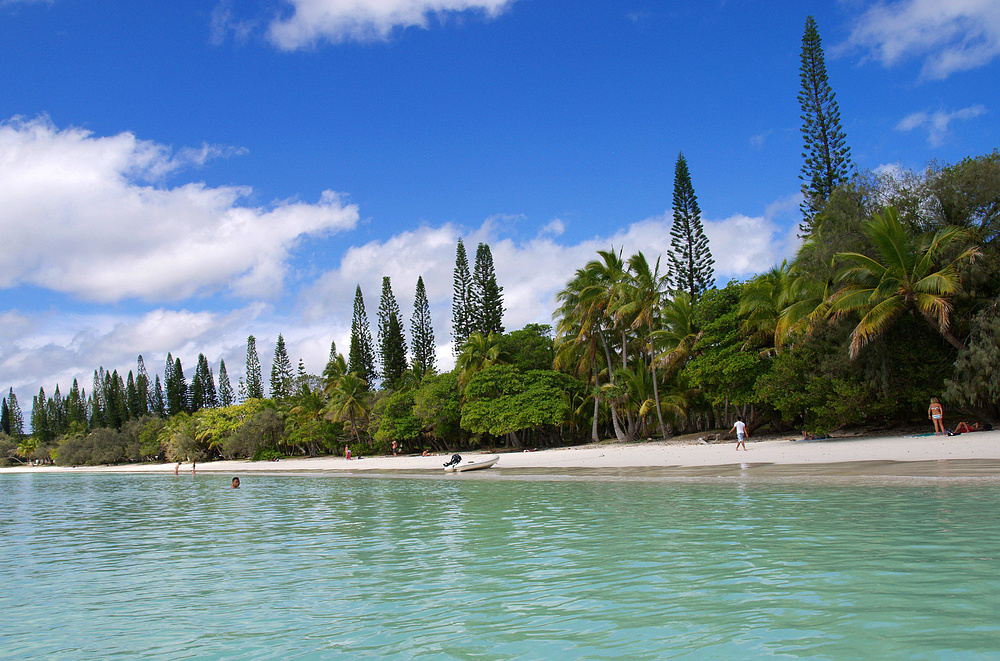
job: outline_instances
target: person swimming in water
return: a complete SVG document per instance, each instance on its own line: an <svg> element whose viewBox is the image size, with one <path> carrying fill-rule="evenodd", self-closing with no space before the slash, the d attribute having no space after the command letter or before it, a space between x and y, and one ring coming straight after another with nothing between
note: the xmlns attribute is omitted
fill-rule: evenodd
<svg viewBox="0 0 1000 661"><path fill-rule="evenodd" d="M240 480L238 477L234 477L232 480L231 488L236 489L240 488Z"/></svg>

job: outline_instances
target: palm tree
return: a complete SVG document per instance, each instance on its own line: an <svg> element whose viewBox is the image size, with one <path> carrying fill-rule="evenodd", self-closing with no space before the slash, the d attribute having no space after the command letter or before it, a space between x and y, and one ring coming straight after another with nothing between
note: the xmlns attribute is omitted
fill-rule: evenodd
<svg viewBox="0 0 1000 661"><path fill-rule="evenodd" d="M326 389L326 393L329 397L329 401L324 409L324 413L334 420L349 423L355 435L356 441L360 443L359 425L357 421L367 419L370 409L368 398L368 384L353 371L344 375L334 384Z"/></svg>
<svg viewBox="0 0 1000 661"><path fill-rule="evenodd" d="M665 369L667 377L678 368L687 362L693 352L694 345L701 336L694 324L694 313L695 307L689 292L677 291L670 297L664 299L660 312L661 328L653 332L657 346L662 350L655 358L656 365Z"/></svg>
<svg viewBox="0 0 1000 661"><path fill-rule="evenodd" d="M456 361L456 368L459 373L459 384L465 386L475 373L488 366L507 362L508 357L501 347L500 342L500 336L492 332L485 336L478 331L470 335L463 344L459 355Z"/></svg>
<svg viewBox="0 0 1000 661"><path fill-rule="evenodd" d="M556 295L561 304L555 315L559 320L556 326L556 344L570 343L575 346L584 348L584 355L588 365L586 369L578 369L578 374L588 370L593 380L595 393L600 395L595 397L592 436L597 441L598 411L606 389L600 382L601 367L599 357L603 352L606 369L613 387L615 363L612 358L610 343L606 330L613 330L614 320L608 311L615 301L625 274L625 265L620 256L613 248L609 251L599 251L600 259L590 261L583 269L578 269L573 279ZM625 440L625 434L621 427L616 407L611 403L612 423L616 437L621 441ZM565 361L568 349L564 349L560 360Z"/></svg>
<svg viewBox="0 0 1000 661"><path fill-rule="evenodd" d="M744 329L748 336L747 344L756 343L765 345L764 352L779 354L791 347L797 338L808 332L813 325L826 316L829 310L829 283L818 281L814 275L801 273L786 260L747 283L742 292L739 307L740 314L746 317Z"/></svg>
<svg viewBox="0 0 1000 661"><path fill-rule="evenodd" d="M659 273L660 259L652 269L641 251L628 260L628 272L621 288L622 292L614 311L615 317L626 322L631 330L644 333L643 349L647 356L646 364L650 368L655 406L661 437L666 438L666 430L660 405L654 346L654 321L659 315L662 300L669 283L668 275Z"/></svg>
<svg viewBox="0 0 1000 661"><path fill-rule="evenodd" d="M888 330L904 311L916 310L950 343L960 350L966 346L950 332L951 297L961 289L958 267L959 262L976 259L981 253L974 247L968 247L943 267L939 265L952 245L966 240L968 234L962 228L949 226L931 234L913 235L902 226L893 207L887 207L882 216L875 215L864 229L874 251L873 257L857 253L837 253L836 260L844 264L837 277L844 285L834 296L830 311L835 317L857 310L863 315L852 334L850 354L854 359L862 347Z"/></svg>

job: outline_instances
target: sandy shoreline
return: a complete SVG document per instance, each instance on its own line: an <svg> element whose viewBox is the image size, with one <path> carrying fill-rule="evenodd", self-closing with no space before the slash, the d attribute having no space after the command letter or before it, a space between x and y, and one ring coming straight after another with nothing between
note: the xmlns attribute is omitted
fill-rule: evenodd
<svg viewBox="0 0 1000 661"><path fill-rule="evenodd" d="M1000 435L1000 430L965 434L958 436L883 436L837 438L819 441L767 440L756 442L751 437L747 451L736 451L734 443L701 443L653 442L629 444L606 443L526 452L500 452L501 459L494 468L480 473L500 474L583 475L589 474L650 475L675 473L693 475L716 473L723 475L752 468L780 475L859 474L859 467L877 468L875 474L924 476L930 474L969 475L981 477L1000 477ZM442 467L449 455L365 457L348 461L341 457L302 458L286 459L276 462L218 461L197 464L197 473L301 473L306 472L443 474ZM83 467L24 466L0 468L0 473L71 472L173 473L174 463ZM191 465L185 462L180 471L190 474ZM463 453L468 458L486 453Z"/></svg>

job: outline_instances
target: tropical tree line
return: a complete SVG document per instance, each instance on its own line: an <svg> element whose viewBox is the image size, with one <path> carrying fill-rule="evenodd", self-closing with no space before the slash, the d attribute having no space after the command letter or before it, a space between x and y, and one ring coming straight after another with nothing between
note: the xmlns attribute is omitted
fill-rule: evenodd
<svg viewBox="0 0 1000 661"><path fill-rule="evenodd" d="M458 450L471 447L538 447L612 438L625 442L683 434L726 431L740 414L752 429L830 431L850 425L895 425L923 419L931 395L985 422L1000 418L1000 241L1000 152L893 174L860 173L852 165L814 19L808 17L802 43L800 106L803 114L802 245L796 256L745 282L716 286L713 262L686 158L680 153L675 166L671 246L664 258L608 248L579 268L559 292L552 327L536 324L508 333L503 328L503 298L488 245L480 244L471 270L463 241L457 242L452 304L453 371L437 372L434 337L424 283L418 278L408 346L389 277L384 277L373 339L360 286L356 290L348 356L333 346L321 376L293 370L282 336L278 338L266 397L254 336L247 338L247 366L234 391L222 361L217 376L202 355L189 383L179 360L168 354L163 376L150 379L141 360L127 377L97 369L89 394L75 382L68 395L39 393L32 402L29 436L13 389L2 402L0 457L79 463L245 457L258 459L339 452L348 445L354 455L388 451L392 443L405 452Z"/></svg>

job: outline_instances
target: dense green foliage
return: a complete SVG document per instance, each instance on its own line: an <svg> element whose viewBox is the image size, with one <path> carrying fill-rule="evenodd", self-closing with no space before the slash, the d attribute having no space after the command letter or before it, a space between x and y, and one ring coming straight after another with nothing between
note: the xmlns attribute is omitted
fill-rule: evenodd
<svg viewBox="0 0 1000 661"><path fill-rule="evenodd" d="M386 275L378 310L376 355L360 285L356 289L348 357L333 345L321 375L310 374L301 360L294 375L283 336L277 338L266 400L254 335L247 338L245 377L235 394L224 362L220 361L218 383L203 353L188 384L180 359L167 352L163 374L150 377L141 354L127 376L98 367L88 394L75 379L67 396L56 383L51 396L42 388L32 400L30 433L12 387L0 405L0 463L39 461L68 465L243 458L258 460L341 452L346 445L353 454L387 452L394 442L402 452L462 450L471 447L535 447L613 438L625 442L689 432L725 432L740 414L751 428L829 432L852 425L893 425L923 420L930 396L938 396L962 415L996 423L1000 405L1000 152L965 159L954 165L930 164L924 172L854 173L815 20L808 17L802 41L799 102L803 123L803 244L795 256L747 281L713 287L714 266L686 160L680 153L675 168L671 246L663 272L660 259L609 247L580 267L558 293L554 328L536 323L505 334L503 297L489 245L479 243L473 272L462 239L457 241L452 300L453 370L437 374L429 303L422 277L418 278L411 327L412 360L408 361L403 319Z"/></svg>

